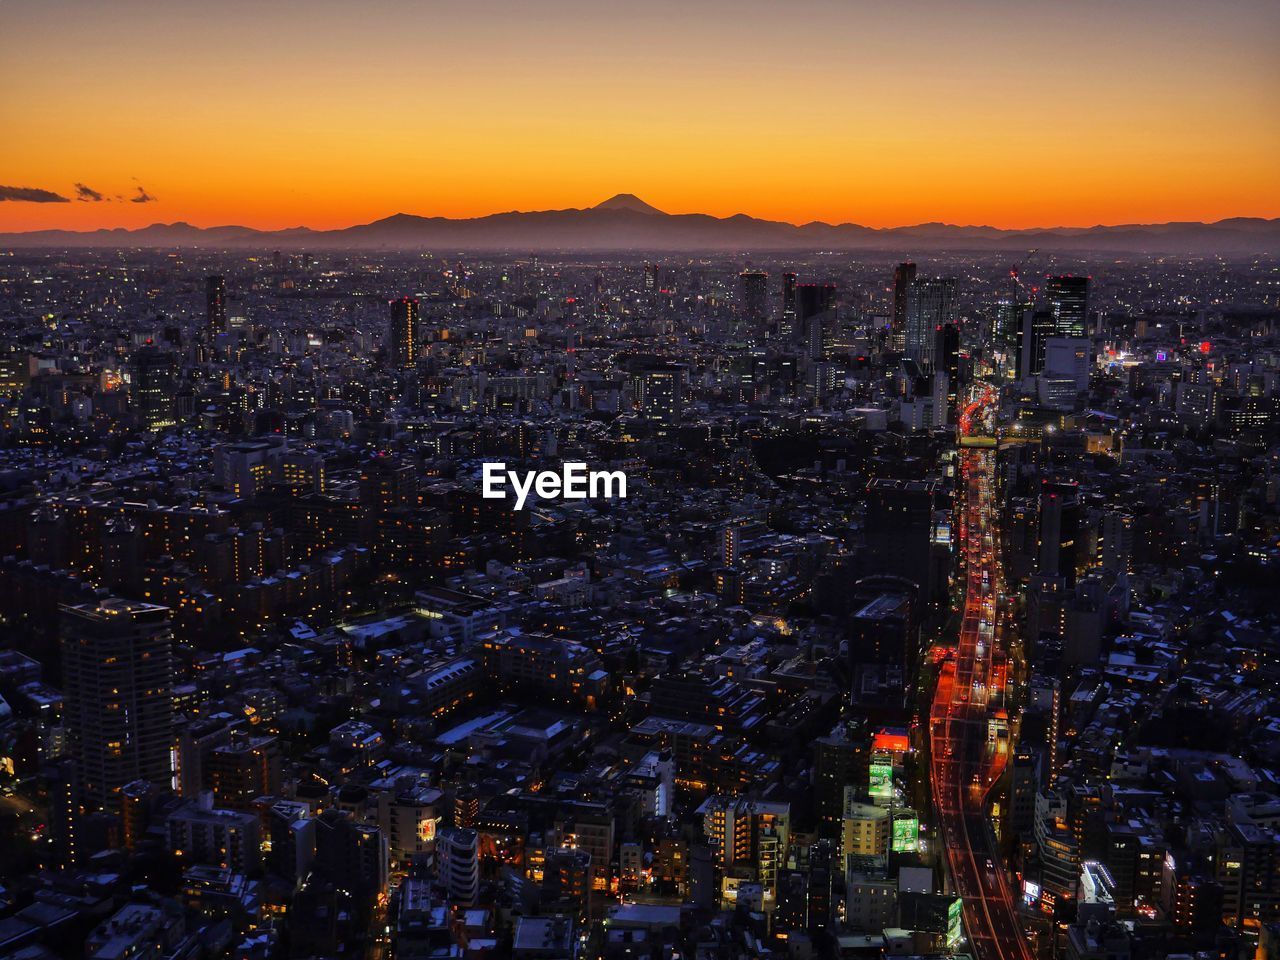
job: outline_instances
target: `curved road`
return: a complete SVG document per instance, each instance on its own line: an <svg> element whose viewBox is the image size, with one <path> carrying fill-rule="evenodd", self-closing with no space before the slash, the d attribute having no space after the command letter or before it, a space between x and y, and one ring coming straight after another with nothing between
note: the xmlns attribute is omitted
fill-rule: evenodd
<svg viewBox="0 0 1280 960"><path fill-rule="evenodd" d="M958 507L958 542L964 554L966 577L963 619L955 658L943 664L930 713L931 779L935 807L954 890L962 898L965 925L976 960L1034 960L1017 915L1014 895L999 864L997 845L987 815L987 796L1007 762L1007 740L988 733L1009 676L1005 651L995 649L999 574L995 532L994 450L977 447L960 448L962 506ZM960 434L967 437L981 433L984 422L993 416L994 392L983 385L960 416Z"/></svg>

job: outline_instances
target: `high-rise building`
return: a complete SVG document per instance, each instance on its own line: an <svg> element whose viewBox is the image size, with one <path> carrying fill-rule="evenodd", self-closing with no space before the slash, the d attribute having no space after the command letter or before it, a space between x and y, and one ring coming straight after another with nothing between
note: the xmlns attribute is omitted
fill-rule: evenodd
<svg viewBox="0 0 1280 960"><path fill-rule="evenodd" d="M955 423L960 381L960 335L958 326L954 323L945 323L937 330L936 359L936 373L944 374L946 378L945 394L942 403L937 405L945 407L945 423ZM935 410L936 418L941 419L942 410Z"/></svg>
<svg viewBox="0 0 1280 960"><path fill-rule="evenodd" d="M1042 486L1040 501L1040 516L1038 558L1038 572L1042 577L1061 578L1068 588L1075 582L1079 517L1078 485L1073 482L1046 482Z"/></svg>
<svg viewBox="0 0 1280 960"><path fill-rule="evenodd" d="M891 333L891 348L897 351L905 350L906 326L910 288L916 276L917 266L911 261L898 264L894 271L894 294Z"/></svg>
<svg viewBox="0 0 1280 960"><path fill-rule="evenodd" d="M387 842L379 827L374 824L356 821L343 810L332 808L323 812L315 821L315 870L318 875L331 882L339 884L359 896L372 898L386 891L389 867Z"/></svg>
<svg viewBox="0 0 1280 960"><path fill-rule="evenodd" d="M802 339L805 349L805 355L811 360L821 359L827 332L834 327L836 306L836 286L829 284L804 284L797 287L797 310L796 335Z"/></svg>
<svg viewBox="0 0 1280 960"><path fill-rule="evenodd" d="M87 809L118 809L120 792L125 785L140 779L168 787L173 779L173 681L172 634L168 607L109 598L96 604L65 607L62 612L62 662L67 701L67 725L78 770L80 795Z"/></svg>
<svg viewBox="0 0 1280 960"><path fill-rule="evenodd" d="M419 319L420 303L416 298L404 297L390 302L390 313L387 346L387 355L392 366L400 368L412 366L416 360L420 345Z"/></svg>
<svg viewBox="0 0 1280 960"><path fill-rule="evenodd" d="M865 535L869 556L874 558L875 572L904 578L917 584L922 598L930 598L931 568L931 547L934 529L933 517L937 496L937 482L931 481L879 478L871 481L867 486Z"/></svg>
<svg viewBox="0 0 1280 960"><path fill-rule="evenodd" d="M759 334L768 318L767 292L768 282L768 274L761 270L745 270L739 275L740 289L741 315L749 330Z"/></svg>
<svg viewBox="0 0 1280 960"><path fill-rule="evenodd" d="M955 291L956 283L955 278L927 278L913 280L908 289L904 352L905 356L916 361L924 368L932 370L937 362L937 332L943 325L956 323Z"/></svg>
<svg viewBox="0 0 1280 960"><path fill-rule="evenodd" d="M177 357L170 352L148 344L136 351L132 359L130 399L141 420L149 430L160 430L175 424L174 399L177 390L178 374Z"/></svg>
<svg viewBox="0 0 1280 960"><path fill-rule="evenodd" d="M796 334L797 300L797 274L788 272L783 274L783 308L777 331L780 338L786 340L793 338Z"/></svg>
<svg viewBox="0 0 1280 960"><path fill-rule="evenodd" d="M1020 379L1040 374L1044 368L1046 345L1048 340L1054 336L1057 321L1051 310L1029 309L1022 313L1017 356L1017 372Z"/></svg>
<svg viewBox="0 0 1280 960"><path fill-rule="evenodd" d="M211 339L219 334L226 332L228 328L228 321L226 301L226 286L224 276L211 275L205 277L206 307L206 328L208 335Z"/></svg>
<svg viewBox="0 0 1280 960"><path fill-rule="evenodd" d="M1085 337L1089 335L1088 318L1090 277L1064 275L1047 278L1044 295L1054 318L1054 335L1061 337Z"/></svg>

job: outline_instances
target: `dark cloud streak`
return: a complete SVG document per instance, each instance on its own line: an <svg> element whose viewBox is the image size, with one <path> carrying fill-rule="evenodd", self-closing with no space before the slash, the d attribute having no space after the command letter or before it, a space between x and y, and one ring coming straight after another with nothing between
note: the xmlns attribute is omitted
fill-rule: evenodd
<svg viewBox="0 0 1280 960"><path fill-rule="evenodd" d="M83 183L76 183L77 200L89 202L101 202L107 199L102 193L89 187Z"/></svg>
<svg viewBox="0 0 1280 960"><path fill-rule="evenodd" d="M41 203L62 203L71 202L68 198L52 191L39 188L4 186L0 185L0 202L7 201Z"/></svg>
<svg viewBox="0 0 1280 960"><path fill-rule="evenodd" d="M137 186L137 196L130 198L130 202L135 203L144 203L155 202L157 198L149 194L142 186Z"/></svg>

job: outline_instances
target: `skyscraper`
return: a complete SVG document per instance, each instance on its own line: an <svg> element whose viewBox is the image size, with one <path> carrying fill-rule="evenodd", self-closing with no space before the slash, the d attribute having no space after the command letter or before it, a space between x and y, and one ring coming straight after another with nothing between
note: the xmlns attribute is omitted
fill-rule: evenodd
<svg viewBox="0 0 1280 960"><path fill-rule="evenodd" d="M891 348L897 351L905 350L906 324L910 289L916 275L916 265L909 261L898 264L894 271L894 293L891 335Z"/></svg>
<svg viewBox="0 0 1280 960"><path fill-rule="evenodd" d="M1028 309L1023 312L1021 323L1017 357L1017 370L1019 379L1040 374L1044 367L1047 340L1054 336L1057 323L1056 317L1050 310L1036 309Z"/></svg>
<svg viewBox="0 0 1280 960"><path fill-rule="evenodd" d="M1037 572L1044 577L1062 579L1068 588L1075 584L1079 516L1078 484L1071 482L1046 482L1042 486L1040 501L1040 517Z"/></svg>
<svg viewBox="0 0 1280 960"><path fill-rule="evenodd" d="M134 353L131 372L130 400L137 412L138 417L149 430L159 430L175 424L174 401L177 385L177 357L168 351L147 344Z"/></svg>
<svg viewBox="0 0 1280 960"><path fill-rule="evenodd" d="M1089 334L1088 317L1090 277L1064 275L1047 278L1044 295L1054 318L1054 335L1061 337L1085 337Z"/></svg>
<svg viewBox="0 0 1280 960"><path fill-rule="evenodd" d="M761 270L745 270L739 275L740 287L741 317L751 331L760 332L768 316L767 297L768 274Z"/></svg>
<svg viewBox="0 0 1280 960"><path fill-rule="evenodd" d="M944 325L956 323L955 296L956 282L954 278L928 278L912 280L908 289L904 351L905 356L916 361L924 368L931 370L936 366L937 331Z"/></svg>
<svg viewBox="0 0 1280 960"><path fill-rule="evenodd" d="M836 286L828 284L804 284L797 287L797 312L796 335L803 339L807 358L815 360L822 358L825 333L834 325L836 305Z"/></svg>
<svg viewBox="0 0 1280 960"><path fill-rule="evenodd" d="M117 809L122 787L140 778L157 785L170 786L173 777L172 636L168 607L107 598L97 603L62 608L62 660L67 703L67 725L79 777L79 790L87 809Z"/></svg>
<svg viewBox="0 0 1280 960"><path fill-rule="evenodd" d="M788 272L783 274L783 306L782 313L778 326L778 336L783 339L789 339L795 336L797 309L797 274Z"/></svg>
<svg viewBox="0 0 1280 960"><path fill-rule="evenodd" d="M217 275L206 276L206 329L211 339L221 333L227 332L228 324L226 301L226 292L225 277Z"/></svg>
<svg viewBox="0 0 1280 960"><path fill-rule="evenodd" d="M412 366L416 360L420 345L419 324L420 303L416 298L404 297L390 302L390 315L387 345L387 353L392 366L400 368Z"/></svg>
<svg viewBox="0 0 1280 960"><path fill-rule="evenodd" d="M946 389L945 400L947 423L954 423L957 404L960 379L960 334L957 325L953 323L947 323L940 326L937 332L936 361L936 374L944 374L946 378Z"/></svg>

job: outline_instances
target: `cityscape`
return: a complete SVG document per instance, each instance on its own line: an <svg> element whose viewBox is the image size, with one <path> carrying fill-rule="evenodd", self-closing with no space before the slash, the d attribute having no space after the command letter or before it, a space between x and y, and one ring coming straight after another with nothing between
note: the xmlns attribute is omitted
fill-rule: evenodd
<svg viewBox="0 0 1280 960"><path fill-rule="evenodd" d="M1250 0L1054 4L717 0L625 6L583 0L167 3L9 0L0 10L0 662L0 959L43 960L1280 960L1280 236L1279 6Z"/></svg>

